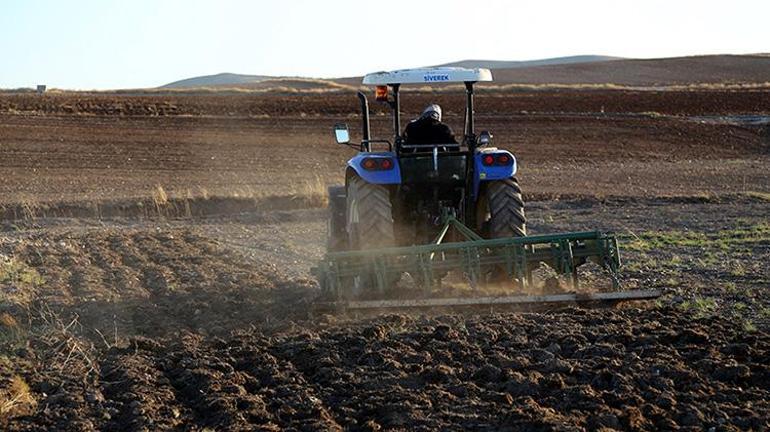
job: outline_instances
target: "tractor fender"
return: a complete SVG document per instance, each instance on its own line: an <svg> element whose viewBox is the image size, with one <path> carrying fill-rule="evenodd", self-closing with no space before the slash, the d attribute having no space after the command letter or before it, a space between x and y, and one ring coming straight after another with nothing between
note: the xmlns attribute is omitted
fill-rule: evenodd
<svg viewBox="0 0 770 432"><path fill-rule="evenodd" d="M501 150L496 148L486 148L481 150L474 155L474 171L475 175L473 181L473 197L477 199L481 182L496 180L503 180L513 177L517 171L517 162L515 156L511 153L505 150ZM488 154L498 155L501 154L506 154L510 157L512 162L510 165L500 166L499 165L485 166L482 162L482 157Z"/></svg>
<svg viewBox="0 0 770 432"><path fill-rule="evenodd" d="M398 160L395 152L361 152L349 160L347 163L348 168L353 170L360 177L368 183L375 184L401 184L401 175ZM372 159L389 158L392 160L392 168L387 170L368 170L363 168L362 163L365 158L374 158Z"/></svg>

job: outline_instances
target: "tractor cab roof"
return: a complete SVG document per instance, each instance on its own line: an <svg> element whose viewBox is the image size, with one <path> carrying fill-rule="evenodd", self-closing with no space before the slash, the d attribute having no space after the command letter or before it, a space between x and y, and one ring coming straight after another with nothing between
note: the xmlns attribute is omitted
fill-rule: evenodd
<svg viewBox="0 0 770 432"><path fill-rule="evenodd" d="M434 67L428 68L407 69L394 71L370 73L364 76L363 81L363 85L382 85L405 84L433 84L457 82L469 82L492 81L492 75L489 69L479 68L474 69L454 67Z"/></svg>

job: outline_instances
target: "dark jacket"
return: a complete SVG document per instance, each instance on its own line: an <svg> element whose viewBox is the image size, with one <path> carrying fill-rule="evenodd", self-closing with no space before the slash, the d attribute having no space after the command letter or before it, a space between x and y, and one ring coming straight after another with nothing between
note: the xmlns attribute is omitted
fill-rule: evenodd
<svg viewBox="0 0 770 432"><path fill-rule="evenodd" d="M450 127L429 117L425 117L410 122L406 127L403 136L406 144L456 144L457 142L453 133Z"/></svg>

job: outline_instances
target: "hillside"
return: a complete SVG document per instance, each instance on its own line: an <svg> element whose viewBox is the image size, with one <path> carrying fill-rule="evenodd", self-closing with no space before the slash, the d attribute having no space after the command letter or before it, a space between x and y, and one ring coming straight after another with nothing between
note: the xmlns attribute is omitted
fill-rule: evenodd
<svg viewBox="0 0 770 432"><path fill-rule="evenodd" d="M440 66L469 67L485 67L493 70L495 85L517 84L526 85L597 85L608 84L633 87L677 86L695 84L760 84L770 82L770 56L759 54L749 55L715 55L649 59L626 59L602 56L578 56L526 61L464 60ZM216 75L196 77L174 82L160 87L177 89L207 87L264 90L275 89L297 91L333 89L342 86L359 87L362 77L351 77L332 79L320 79L277 77L223 73Z"/></svg>
<svg viewBox="0 0 770 432"><path fill-rule="evenodd" d="M761 83L770 82L770 57L759 55L711 55L707 56L680 57L656 59L627 59L608 61L515 68L496 69L493 73L496 83L539 84L614 84L628 86L662 86L713 83L729 84L742 83Z"/></svg>
<svg viewBox="0 0 770 432"><path fill-rule="evenodd" d="M309 87L316 88L326 81L328 85L335 86L329 81L341 82L347 80L344 84L351 85L360 85L360 78L356 77L352 78L331 80L322 80L303 78L274 77L261 75L248 75L229 73L221 73L216 75L200 76L177 81L161 86L161 88L228 87L232 88L259 89L292 86L292 82L297 85L297 90ZM588 55L583 55L524 61L469 60L467 60L444 64L438 66L469 67L483 67L492 69L580 63L613 60L618 59L615 57Z"/></svg>
<svg viewBox="0 0 770 432"><path fill-rule="evenodd" d="M459 67L472 68L487 68L493 70L497 69L520 68L553 65L560 65L582 63L610 61L623 59L619 57L592 55L580 55L576 56L570 56L535 60L523 61L509 61L487 60L465 60L438 65L437 66Z"/></svg>
<svg viewBox="0 0 770 432"><path fill-rule="evenodd" d="M260 82L266 80L274 78L274 77L259 75L248 75L229 73L219 73L221 74L194 77L177 81L162 86L159 88L183 88L208 87L226 85L237 85Z"/></svg>

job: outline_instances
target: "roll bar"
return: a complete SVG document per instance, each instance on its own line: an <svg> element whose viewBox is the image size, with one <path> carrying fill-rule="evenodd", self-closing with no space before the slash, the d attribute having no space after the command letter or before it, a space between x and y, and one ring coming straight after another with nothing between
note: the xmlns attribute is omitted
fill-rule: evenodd
<svg viewBox="0 0 770 432"><path fill-rule="evenodd" d="M475 149L476 143L476 139L474 129L474 87L475 82L471 81L464 82L466 90L466 111L464 128L463 133L465 142L471 151ZM393 98L387 102L393 111L394 141L399 148L402 137L401 136L400 97L400 84L387 84L392 90ZM365 127L364 134L365 140L369 140L369 116L368 105L366 102L366 97L362 92L358 92L358 96L362 104L362 110L364 117Z"/></svg>

